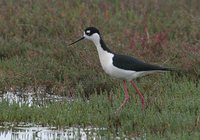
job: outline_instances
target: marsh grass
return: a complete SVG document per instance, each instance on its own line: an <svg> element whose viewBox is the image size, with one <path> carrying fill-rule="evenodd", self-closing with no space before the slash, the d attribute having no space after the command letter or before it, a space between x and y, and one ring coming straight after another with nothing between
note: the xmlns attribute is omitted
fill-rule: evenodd
<svg viewBox="0 0 200 140"><path fill-rule="evenodd" d="M29 107L24 104L21 108L17 103L10 105L5 101L1 102L1 110L0 121L18 122L23 121L62 126L71 126L75 125L104 127L109 128L109 132L113 134L125 134L130 137L146 135L150 139L159 138L168 139L195 139L199 137L199 98L200 88L199 84L200 74L200 41L200 30L199 9L200 1L196 0L190 1L185 0L181 1L166 0L152 1L154 0L142 1L121 1L117 0L113 1L91 1L87 2L77 1L48 1L50 0L20 1L9 0L0 2L0 91L6 91L10 90L23 92L32 89L36 92L41 89L46 93L56 94L78 98L74 102L66 103L55 102L41 107L35 106ZM101 69L95 48L91 43L81 42L77 45L70 47L66 45L82 35L82 30L88 26L95 26L99 28L105 41L113 51L121 53L131 55L144 60L148 62L160 64L178 69L178 72L151 76L145 78L139 79L137 83L145 97L146 103L146 108L144 112L141 111L139 97L135 94L131 95L131 101L118 116L112 115L123 99L123 90L119 83L105 75ZM130 94L135 92L133 88L129 84Z"/></svg>

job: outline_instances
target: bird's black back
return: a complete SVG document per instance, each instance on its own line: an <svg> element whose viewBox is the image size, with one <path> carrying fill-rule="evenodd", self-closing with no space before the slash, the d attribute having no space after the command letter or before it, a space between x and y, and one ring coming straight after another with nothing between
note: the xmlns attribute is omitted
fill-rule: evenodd
<svg viewBox="0 0 200 140"><path fill-rule="evenodd" d="M136 72L143 71L151 71L158 70L167 71L171 69L161 67L159 66L145 63L133 57L123 55L115 54L114 53L113 61L113 65L121 69L127 70L138 71Z"/></svg>

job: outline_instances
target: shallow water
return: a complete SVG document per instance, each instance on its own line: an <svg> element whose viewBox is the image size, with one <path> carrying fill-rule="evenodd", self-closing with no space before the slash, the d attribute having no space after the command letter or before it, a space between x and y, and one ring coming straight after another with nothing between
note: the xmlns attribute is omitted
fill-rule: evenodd
<svg viewBox="0 0 200 140"><path fill-rule="evenodd" d="M7 122L1 122L0 125L0 140L72 140L76 139L81 140L93 139L91 140L102 139L127 139L125 135L119 137L108 133L110 132L105 128L100 128L88 127L84 128L78 127L67 127L67 126L63 128L51 127L44 126L37 124L21 122L21 123L14 124ZM31 107L32 105L36 105L41 106L46 105L50 102L70 102L74 100L74 99L66 97L56 95L46 94L35 94L30 92L26 93L16 92L15 93L11 92L5 92L4 94L0 94L0 102L5 101L9 103L9 104L18 103L20 107L21 105L25 104ZM141 138L132 138L133 140L137 140Z"/></svg>
<svg viewBox="0 0 200 140"><path fill-rule="evenodd" d="M75 127L65 128L59 129L55 127L43 127L40 125L35 125L31 123L21 123L15 126L11 126L14 124L10 124L8 123L1 126L0 127L0 140L68 140L77 139L82 140L93 139L93 140L97 139L101 139L104 137L99 135L99 131L104 132L107 130L104 128L94 128L90 127L86 128L81 128Z"/></svg>
<svg viewBox="0 0 200 140"><path fill-rule="evenodd" d="M67 140L78 139L82 140L93 139L101 139L103 138L99 134L107 133L105 128L97 128L89 127L85 128L75 127L68 127L62 128L52 127L48 127L36 124L30 123L26 123L20 122L22 123L13 124L8 122L4 122L0 124L0 140ZM52 102L64 102L62 101L69 102L73 100L73 99L66 97L56 95L44 94L35 94L30 92L24 93L18 92L12 93L14 92L7 92L3 94L0 94L0 102L5 101L6 101L10 104L17 103L21 106L23 104L25 104L31 107L33 105L43 106L47 103Z"/></svg>
<svg viewBox="0 0 200 140"><path fill-rule="evenodd" d="M24 93L18 92L8 92L10 91L3 93L5 94L0 94L0 102L4 101L2 100L9 102L9 104L16 103L18 103L20 105L25 104L29 106L36 105L40 106L41 105L45 105L47 103L52 102L67 101L65 102L71 101L74 99L63 96L47 94L42 93L40 94L41 93L36 94L31 92Z"/></svg>
<svg viewBox="0 0 200 140"><path fill-rule="evenodd" d="M41 125L34 124L30 123L17 123L19 124L5 123L5 122L0 124L0 140L59 140L78 139L82 140L91 139L98 139L102 137L100 135L99 137L99 132L106 131L106 129L104 128L94 128L90 127L86 128L72 127L68 127L60 129L56 127L44 127ZM69 102L73 100L69 98L56 95L45 94L35 94L30 92L26 93L16 92L15 93L11 92L4 92L6 93L0 95L0 102L5 101L9 102L9 104L17 103L21 106L23 104L25 104L31 107L33 104L36 105L40 106L50 102L58 102L62 101Z"/></svg>

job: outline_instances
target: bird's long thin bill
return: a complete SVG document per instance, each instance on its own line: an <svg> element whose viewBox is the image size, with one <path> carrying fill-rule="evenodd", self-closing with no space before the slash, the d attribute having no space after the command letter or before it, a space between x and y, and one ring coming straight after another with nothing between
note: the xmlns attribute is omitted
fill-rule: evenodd
<svg viewBox="0 0 200 140"><path fill-rule="evenodd" d="M72 45L84 39L84 37L81 38L70 44L68 46Z"/></svg>

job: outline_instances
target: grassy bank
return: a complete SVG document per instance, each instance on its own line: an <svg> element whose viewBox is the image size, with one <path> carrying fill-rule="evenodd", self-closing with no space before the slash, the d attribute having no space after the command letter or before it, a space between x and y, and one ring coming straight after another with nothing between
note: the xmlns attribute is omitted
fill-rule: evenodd
<svg viewBox="0 0 200 140"><path fill-rule="evenodd" d="M77 97L78 100L70 103L53 103L49 104L45 107L40 107L34 106L30 108L26 106L19 107L17 104L9 105L5 102L0 103L1 105L0 122L9 121L13 122L26 121L53 125L68 126L78 125L85 126L89 125L109 128L110 132L114 133L118 130L128 136L147 134L149 138L174 138L185 139L198 137L199 125L200 61L200 27L199 29L200 21L200 0L187 1L159 0L160 1L148 0L147 2L130 0L126 1L92 1L88 2L76 1L48 1L50 0L21 1L9 0L0 2L0 91L5 91L9 90L20 91L34 90L36 93L40 88L45 93L49 93ZM104 40L113 51L134 56L148 62L155 63L170 67L174 67L180 70L178 73L155 75L140 79L137 83L145 97L146 103L146 108L144 112L141 112L138 97L134 95L130 103L119 116L112 115L123 99L123 90L115 80L111 79L106 75L103 72L98 59L96 49L93 44L86 41L70 47L66 45L82 35L83 31L87 26L94 26L99 28L102 33ZM130 85L130 92L135 92ZM86 98L91 102L85 102Z"/></svg>

